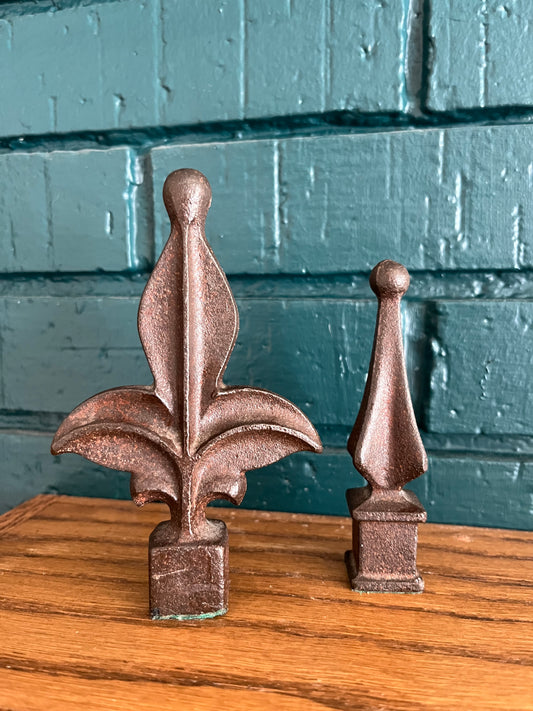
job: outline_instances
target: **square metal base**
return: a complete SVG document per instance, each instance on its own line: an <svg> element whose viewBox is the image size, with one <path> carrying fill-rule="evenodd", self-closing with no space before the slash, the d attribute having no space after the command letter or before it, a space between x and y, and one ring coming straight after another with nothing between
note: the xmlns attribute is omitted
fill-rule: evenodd
<svg viewBox="0 0 533 711"><path fill-rule="evenodd" d="M150 611L152 619L200 619L224 614L228 607L228 536L226 526L221 522L216 522L219 526L219 535L213 540L184 543L168 543L164 531L164 522L151 533L149 551Z"/></svg>
<svg viewBox="0 0 533 711"><path fill-rule="evenodd" d="M358 574L357 568L352 550L348 550L345 554L345 561L349 579L352 590L363 592L381 592L385 593L389 592L404 593L421 593L424 589L424 582L418 572L416 576L406 579L379 579L366 577L362 574Z"/></svg>
<svg viewBox="0 0 533 711"><path fill-rule="evenodd" d="M418 523L426 520L426 513L414 493L406 490L374 491L369 487L347 490L347 499L352 517L353 537L352 550L346 552L345 559L349 578L352 589L364 592L405 592L414 593L423 591L424 584L416 566Z"/></svg>

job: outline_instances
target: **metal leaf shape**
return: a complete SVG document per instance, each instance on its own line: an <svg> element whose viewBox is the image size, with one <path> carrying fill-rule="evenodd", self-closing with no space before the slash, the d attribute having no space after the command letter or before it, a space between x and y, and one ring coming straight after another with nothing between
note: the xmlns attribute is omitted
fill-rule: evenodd
<svg viewBox="0 0 533 711"><path fill-rule="evenodd" d="M213 396L221 386L222 376L236 339L238 328L238 312L226 278L205 239L204 223L211 200L211 189L205 177L196 171L182 170L171 174L166 180L163 195L172 226L171 235L145 290L140 305L138 321L140 337L155 380L155 392L174 416L176 425L183 435L183 452L192 456L201 444L200 421Z"/></svg>
<svg viewBox="0 0 533 711"><path fill-rule="evenodd" d="M194 481L193 506L196 516L200 515L207 504L215 498L225 498L237 504L241 502L246 490L246 481L244 475L246 471L269 465L294 452L315 449L315 437L310 438L299 432L269 423L242 426L225 432L208 443L202 450L194 471Z"/></svg>
<svg viewBox="0 0 533 711"><path fill-rule="evenodd" d="M131 486L132 495L140 506L150 500L165 500L175 515L180 499L180 472L172 452L159 438L151 436L146 430L119 422L115 423L106 422L86 425L77 428L62 438L54 439L53 453L60 454L69 452L78 454L98 464L118 470L132 473ZM157 482L154 486L153 471L158 473Z"/></svg>
<svg viewBox="0 0 533 711"><path fill-rule="evenodd" d="M172 421L172 417L163 403L154 394L153 387L135 386L130 386L111 389L98 394L88 399L75 408L65 419L57 430L53 440L51 449L53 454L59 454L59 449L69 443L71 439L79 429L95 423L120 423L133 426L141 430L151 431L156 436L165 438L170 442L179 455L180 447Z"/></svg>
<svg viewBox="0 0 533 711"><path fill-rule="evenodd" d="M223 389L218 394L211 402L202 420L203 443L207 443L211 439L229 430L249 424L259 424L281 426L307 438L307 443L314 449L321 446L315 429L304 414L294 405L284 398L267 390L242 386Z"/></svg>

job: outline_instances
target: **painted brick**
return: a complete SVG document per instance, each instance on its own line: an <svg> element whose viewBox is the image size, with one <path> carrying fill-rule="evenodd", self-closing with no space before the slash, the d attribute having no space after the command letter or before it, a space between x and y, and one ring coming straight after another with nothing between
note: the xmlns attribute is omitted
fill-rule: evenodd
<svg viewBox="0 0 533 711"><path fill-rule="evenodd" d="M431 331L424 335L426 314L416 306L408 311L408 365L415 384L414 395L425 429L432 434L533 434L531 400L525 385L533 360L532 324L533 306L530 302L475 301L470 303L441 301L433 304ZM0 407L8 409L43 412L65 412L96 391L123 384L149 383L151 379L138 339L136 324L137 297L76 297L4 297L0 302L0 321L4 339L2 350L3 393ZM239 299L241 330L227 373L227 382L270 388L296 402L318 426L335 425L351 426L360 403L371 347L375 315L375 301L312 299ZM425 345L419 338L432 339L433 360L431 374L420 369Z"/></svg>
<svg viewBox="0 0 533 711"><path fill-rule="evenodd" d="M436 307L437 328L433 344L433 364L426 425L429 431L442 433L533 434L533 403L529 386L533 364L533 302L508 301L489 302L477 301L473 302L441 302Z"/></svg>
<svg viewBox="0 0 533 711"><path fill-rule="evenodd" d="M52 433L42 432L0 431L0 456L3 462L2 473L2 490L0 496L0 514L39 493L69 494L83 496L99 496L113 498L129 498L129 474L109 470L74 455L64 455L60 457L53 457L50 453Z"/></svg>
<svg viewBox="0 0 533 711"><path fill-rule="evenodd" d="M329 17L326 23L326 3L321 0L310 0L306 2L274 3L274 7L259 0L252 0L245 3L246 63L244 92L247 111L251 116L267 116L279 113L278 107L283 107L289 113L301 113L316 112L325 108L325 80L328 46L326 36L329 26ZM303 39L311 51L303 52Z"/></svg>
<svg viewBox="0 0 533 711"><path fill-rule="evenodd" d="M382 112L406 110L406 99L404 93L405 65L405 42L408 20L408 11L405 3L389 3L364 0L354 3L341 0L330 0L329 26L326 16L326 30L328 34L326 76L326 108L368 112ZM303 56L308 56L307 48L308 36L304 40L306 44L301 52Z"/></svg>
<svg viewBox="0 0 533 711"><path fill-rule="evenodd" d="M229 365L227 381L265 387L281 394L296 403L317 426L353 423L363 393L375 324L376 309L374 301L281 300L273 299L257 300L247 299L239 302L241 327L234 356Z"/></svg>
<svg viewBox="0 0 533 711"><path fill-rule="evenodd" d="M383 257L399 260L409 268L421 270L488 269L517 269L533 265L532 235L526 226L533 221L533 125L500 127L468 127L434 130L417 130L269 140L160 146L152 151L157 252L168 236L168 224L161 198L161 186L168 172L181 167L196 167L205 172L215 191L208 225L208 235L227 273L337 273L369 270Z"/></svg>
<svg viewBox="0 0 533 711"><path fill-rule="evenodd" d="M2 303L2 333L12 334L2 344L2 368L4 380L3 407L16 410L56 411L67 412L80 402L97 391L124 384L148 383L152 380L141 348L136 328L136 312L138 300L119 298L99 298L57 299L44 297L40 298L6 298Z"/></svg>
<svg viewBox="0 0 533 711"><path fill-rule="evenodd" d="M146 227L143 222L144 241L137 241L140 211L135 201L135 194L142 179L135 167L135 157L128 149L115 148L106 150L61 151L25 153L21 152L0 154L0 272L44 272L104 270L119 271L146 263L147 240Z"/></svg>
<svg viewBox="0 0 533 711"><path fill-rule="evenodd" d="M427 493L424 497L424 504L428 512L428 518L430 522L533 530L533 462L521 462L496 458L484 460L480 458L465 456L451 456L445 457L431 456L427 479Z"/></svg>
<svg viewBox="0 0 533 711"><path fill-rule="evenodd" d="M476 301L447 301L420 290L406 306L407 359L416 406L430 451L430 472L413 484L434 522L533 528L532 408L527 393L533 351L528 273L533 264L529 225L533 223L532 125L518 124L387 131L381 125L329 135L214 142L208 133L203 142L160 145L141 160L129 148L52 150L48 141L0 155L0 272L25 273L121 271L148 267L168 236L169 226L161 198L163 179L173 169L192 166L205 172L213 185L214 199L207 234L227 273L235 275L338 275L367 271L383 257L394 258L438 281L442 269L457 286L463 270L485 270L484 281L448 290L454 297L481 293ZM193 4L180 0L63 3L44 12L43 3L0 6L0 137L182 125L340 111L395 113L418 107L447 114L473 108L472 118L483 119L485 108L532 106L533 41L530 37L531 9L528 0L486 1L473 10L459 0L392 3L333 0L226 0ZM43 427L96 391L121 384L151 381L136 332L137 290L93 277L55 285L53 293L113 292L115 288L128 296L43 296L48 280L5 279L0 302L0 408L9 427ZM266 279L255 292L246 278L240 280L241 333L226 380L270 388L296 401L319 427L330 447L340 445L359 407L372 339L376 304L357 287L352 300L337 298L352 291L328 276L315 280L292 279L288 298L281 298L289 280ZM42 491L128 497L128 474L107 471L74 456L50 457L50 433L0 430L0 455L4 459L0 511ZM345 451L330 448L320 457L303 453L250 475L245 506L346 515L344 489L361 483ZM418 93L421 70L417 53L428 28L428 84ZM490 287L490 298L512 296L514 300L487 300L486 287L505 273L514 287ZM300 298L314 282L319 298Z"/></svg>
<svg viewBox="0 0 533 711"><path fill-rule="evenodd" d="M151 126L195 124L203 122L348 109L365 111L400 111L403 107L403 30L407 18L402 3L383 4L365 0L355 7L338 0L294 0L290 3L280 0L266 4L258 0L189 3L184 0L151 0L141 3L130 0L22 14L7 9L0 20L0 98L3 108L0 118L0 135L24 135Z"/></svg>
<svg viewBox="0 0 533 711"><path fill-rule="evenodd" d="M156 16L156 36L155 43L158 50L158 65L160 111L158 119L155 123L164 125L189 124L243 118L243 91L242 2L227 0L203 3L194 3L171 0L164 0L160 3L153 0L149 4L153 5Z"/></svg>
<svg viewBox="0 0 533 711"><path fill-rule="evenodd" d="M533 529L533 464L493 459L479 459L450 455L445 456L434 454L429 456L429 467L426 474L407 486L416 492L428 512L428 521L432 523L446 523L526 529ZM303 453L289 457L266 469L248 474L248 490L244 505L250 508L286 510L298 512L348 515L344 493L347 488L364 485L364 480L356 472L347 452L326 449L323 455L311 455Z"/></svg>
<svg viewBox="0 0 533 711"><path fill-rule="evenodd" d="M409 486L415 490L428 511L429 521L433 523L449 523L531 529L533 520L533 464L492 460L484 461L451 456L445 457L431 456L429 472ZM129 495L129 474L105 469L74 455L52 456L49 451L52 433L0 431L0 451L4 472L0 497L0 513L39 493L56 493L128 499ZM266 468L248 473L248 490L242 507L323 514L348 515L344 493L347 488L360 485L364 482L354 470L347 452L327 450L323 455L297 454Z"/></svg>
<svg viewBox="0 0 533 711"><path fill-rule="evenodd" d="M494 0L478 3L474 6L461 0L450 0L450 2L429 2L429 40L431 44L431 55L427 107L434 111L452 111L457 109L508 106L531 106L533 102L533 87L531 81L533 70L533 37L530 30L532 8L529 0L509 0L504 3Z"/></svg>
<svg viewBox="0 0 533 711"><path fill-rule="evenodd" d="M247 473L248 488L244 504L247 508L269 509L296 512L349 516L345 495L346 489L364 485L365 481L355 470L350 456L346 450L327 449L320 455L305 453L299 453L286 458L267 468ZM419 495L423 499L420 482L425 493L425 483L422 479L414 483Z"/></svg>
<svg viewBox="0 0 533 711"><path fill-rule="evenodd" d="M150 157L152 167L156 253L159 254L169 236L170 229L168 216L162 202L162 190L164 181L169 173L176 169L188 167L202 171L210 181L213 192L213 202L207 217L206 230L209 241L227 274L249 273L260 274L274 271L278 247L275 236L279 233L277 222L278 216L275 201L275 142L265 140L162 147L152 150Z"/></svg>
<svg viewBox="0 0 533 711"><path fill-rule="evenodd" d="M154 80L157 76L153 26L155 2L144 3L126 1L105 3L32 14L11 14L0 21L0 82L3 111L0 120L0 135L39 134L116 128L153 124L158 111L160 88Z"/></svg>
<svg viewBox="0 0 533 711"><path fill-rule="evenodd" d="M403 27L406 20L403 4L399 3L386 4L366 1L355 4L336 0L311 0L286 3L265 3L259 0L245 2L246 12L245 104L247 117L277 116L280 112L294 114L333 110L358 110L363 112L403 110ZM379 88L372 88L376 80Z"/></svg>
<svg viewBox="0 0 533 711"><path fill-rule="evenodd" d="M1 407L14 410L50 412L67 412L84 399L98 391L119 385L150 383L151 378L136 332L136 314L138 300L133 298L89 297L55 299L50 297L28 298L7 297L0 302L1 331L9 336L3 343L2 371L4 387ZM352 423L361 398L371 347L376 308L373 302L243 299L239 304L241 326L238 341L227 371L227 382L265 387L289 398L301 407L316 424Z"/></svg>

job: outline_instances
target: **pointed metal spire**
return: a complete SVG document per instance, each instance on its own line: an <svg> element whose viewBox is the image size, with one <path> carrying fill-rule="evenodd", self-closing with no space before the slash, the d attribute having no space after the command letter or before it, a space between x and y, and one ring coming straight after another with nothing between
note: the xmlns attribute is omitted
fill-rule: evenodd
<svg viewBox="0 0 533 711"><path fill-rule="evenodd" d="M370 274L370 285L377 297L379 303L373 348L365 391L358 415L348 443L348 449L353 458L354 465L374 489L400 489L408 482L427 471L427 457L417 426L410 395L404 358L401 325L400 300L409 287L410 279L407 269L397 262L386 260L379 263Z"/></svg>
<svg viewBox="0 0 533 711"><path fill-rule="evenodd" d="M370 284L379 302L374 342L366 386L360 409L348 442L348 448L357 469L370 485L366 487L348 490L347 498L353 521L353 550L347 552L347 566L353 589L369 591L422 591L423 584L416 567L417 523L426 520L426 513L414 493L401 489L405 484L424 473L428 466L426 453L417 427L408 385L402 341L400 302L410 283L409 273L401 264L386 259L376 266L370 276Z"/></svg>

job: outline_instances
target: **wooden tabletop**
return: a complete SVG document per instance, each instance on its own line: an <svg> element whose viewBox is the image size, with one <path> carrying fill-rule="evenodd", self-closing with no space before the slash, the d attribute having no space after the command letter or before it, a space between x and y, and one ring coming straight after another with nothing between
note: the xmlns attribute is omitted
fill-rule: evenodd
<svg viewBox="0 0 533 711"><path fill-rule="evenodd" d="M220 509L213 512L230 526L231 608L226 616L202 621L151 621L148 616L147 545L149 531L166 515L164 506L154 505L138 511L131 502L65 497L39 496L0 518L0 708L12 711L179 709L274 710L379 709L444 709L448 710L533 709L533 533L427 524L420 527L419 565L427 586L423 595L361 594L349 590L343 557L350 542L350 521L346 518Z"/></svg>

